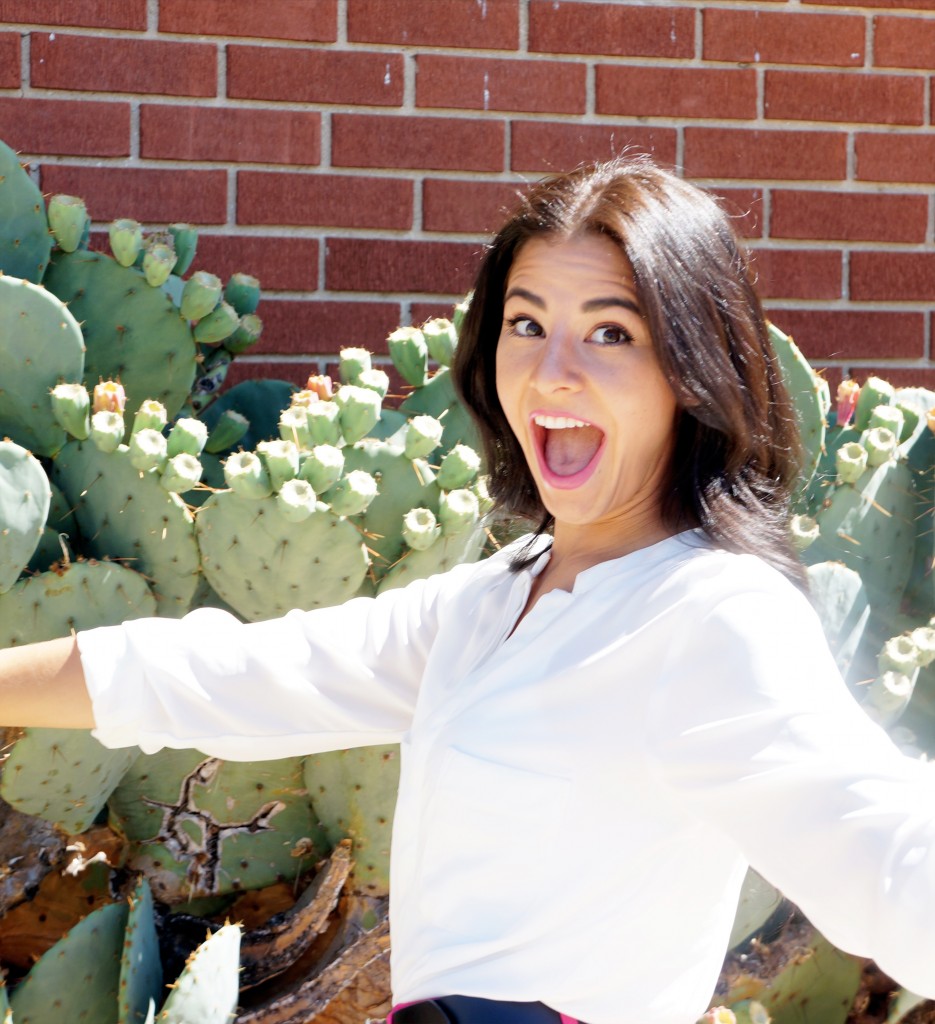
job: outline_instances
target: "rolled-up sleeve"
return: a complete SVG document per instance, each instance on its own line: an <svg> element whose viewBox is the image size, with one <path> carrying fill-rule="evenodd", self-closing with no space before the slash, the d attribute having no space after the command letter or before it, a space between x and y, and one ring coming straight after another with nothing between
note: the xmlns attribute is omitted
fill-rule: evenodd
<svg viewBox="0 0 935 1024"><path fill-rule="evenodd" d="M932 999L935 990L935 766L903 756L883 730L872 723L847 690L828 651L817 617L800 594L781 589L777 592L747 593L721 601L701 615L686 617L686 629L669 650L650 718L649 743L659 775L691 812L730 836L750 863L799 906L830 940L849 953L870 957L907 988Z"/></svg>
<svg viewBox="0 0 935 1024"><path fill-rule="evenodd" d="M142 619L79 633L78 643L96 724L94 735L107 747L136 745L149 754L164 747L191 748L231 760L270 759L326 750L398 741L409 727L426 659L438 629L439 591L457 584L458 571L373 598L356 598L341 606L305 612L295 610L276 620L245 624L222 610L204 608L177 619Z"/></svg>

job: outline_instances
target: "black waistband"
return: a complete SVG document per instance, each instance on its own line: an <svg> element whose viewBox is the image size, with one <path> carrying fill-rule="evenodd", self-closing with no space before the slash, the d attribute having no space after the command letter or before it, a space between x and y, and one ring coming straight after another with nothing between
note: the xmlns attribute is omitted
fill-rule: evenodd
<svg viewBox="0 0 935 1024"><path fill-rule="evenodd" d="M448 996L441 998L423 1001L394 1011L392 1017L393 1024L560 1024L561 1014L539 1002L512 1002L465 996Z"/></svg>

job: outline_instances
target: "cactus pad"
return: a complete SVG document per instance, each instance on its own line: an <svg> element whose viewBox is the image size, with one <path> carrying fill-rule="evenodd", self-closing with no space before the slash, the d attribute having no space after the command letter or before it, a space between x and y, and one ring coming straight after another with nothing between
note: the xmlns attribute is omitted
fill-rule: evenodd
<svg viewBox="0 0 935 1024"><path fill-rule="evenodd" d="M81 379L84 369L84 343L76 317L52 294L28 281L0 275L0 435L11 438L38 455L52 455L65 443L66 433L53 416L51 389L63 381L75 381Z"/></svg>

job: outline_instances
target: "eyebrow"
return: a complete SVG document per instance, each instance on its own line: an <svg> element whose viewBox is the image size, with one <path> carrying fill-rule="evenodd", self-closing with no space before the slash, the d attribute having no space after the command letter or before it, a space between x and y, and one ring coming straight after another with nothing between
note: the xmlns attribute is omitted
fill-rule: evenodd
<svg viewBox="0 0 935 1024"><path fill-rule="evenodd" d="M593 312L612 307L619 307L632 312L639 316L643 314L635 301L617 296L591 298L582 304L582 312ZM522 298L537 307L544 310L546 306L545 301L539 296L523 287L510 287L504 298L504 302L514 297Z"/></svg>

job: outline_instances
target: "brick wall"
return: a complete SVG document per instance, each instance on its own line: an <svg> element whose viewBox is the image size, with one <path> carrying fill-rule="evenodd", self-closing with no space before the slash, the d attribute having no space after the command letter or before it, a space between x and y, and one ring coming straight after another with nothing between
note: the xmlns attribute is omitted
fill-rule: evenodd
<svg viewBox="0 0 935 1024"><path fill-rule="evenodd" d="M266 330L248 372L300 379L348 342L379 348L388 329L447 310L470 282L482 241L525 181L630 147L650 152L726 197L754 251L768 308L833 381L847 368L935 384L932 301L935 297L935 79L935 0L722 0L713 4L582 0L0 0L0 137L28 158L46 191L84 195L97 223L128 215L155 226L184 219L203 226L197 265L224 275L240 268L261 277Z"/></svg>

